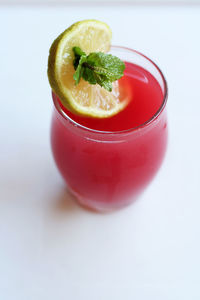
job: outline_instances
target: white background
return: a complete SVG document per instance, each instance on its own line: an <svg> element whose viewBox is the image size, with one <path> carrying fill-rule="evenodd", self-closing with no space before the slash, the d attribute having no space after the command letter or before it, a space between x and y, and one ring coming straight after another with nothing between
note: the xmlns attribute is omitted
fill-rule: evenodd
<svg viewBox="0 0 200 300"><path fill-rule="evenodd" d="M104 4L109 4L113 3L113 5L118 4L122 4L120 5L127 4L144 4L144 5L148 4L152 5L157 4L171 4L175 5L180 4L188 4L186 5L200 4L200 0L0 0L0 4L4 4L8 5L10 4L14 5L23 4L27 5L32 4L47 5L56 4L54 5L63 4L72 4L76 3L85 5L85 3L90 4L98 3L99 4L103 3Z"/></svg>
<svg viewBox="0 0 200 300"><path fill-rule="evenodd" d="M0 109L0 282L0 299L5 300L112 300L177 300L200 299L200 154L200 43L199 39L200 17L200 6L133 6L71 5L59 7L0 7L0 82L1 86ZM107 22L113 30L113 43L131 47L144 53L158 63L167 78L169 89L168 111L169 121L169 142L167 156L159 173L151 185L135 204L120 211L109 214L96 214L84 210L77 205L69 194L53 162L49 141L49 129L52 106L49 86L46 74L48 50L53 39L76 20L94 18Z"/></svg>

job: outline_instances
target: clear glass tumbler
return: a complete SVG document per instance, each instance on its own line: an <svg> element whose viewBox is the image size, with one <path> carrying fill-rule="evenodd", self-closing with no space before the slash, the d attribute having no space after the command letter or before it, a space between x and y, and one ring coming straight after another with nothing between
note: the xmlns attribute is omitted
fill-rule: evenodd
<svg viewBox="0 0 200 300"><path fill-rule="evenodd" d="M52 119L51 134L51 142L53 155L57 166L69 189L75 196L79 204L88 208L99 211L109 211L123 207L133 202L144 190L154 177L161 165L166 151L167 143L167 116L166 112L167 92L167 86L166 81L162 73L155 63L140 53L130 49L119 47L113 47L110 52L124 60L142 67L150 72L158 82L162 90L163 96L162 103L157 112L148 120L144 123L134 128L122 131L109 132L96 130L85 127L72 120L63 110L60 105L57 96L53 93L54 110Z"/></svg>

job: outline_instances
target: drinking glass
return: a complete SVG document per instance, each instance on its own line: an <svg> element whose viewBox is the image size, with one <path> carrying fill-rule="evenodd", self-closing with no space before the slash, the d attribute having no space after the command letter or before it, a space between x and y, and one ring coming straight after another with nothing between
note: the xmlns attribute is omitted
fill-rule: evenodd
<svg viewBox="0 0 200 300"><path fill-rule="evenodd" d="M53 93L54 108L51 127L51 142L53 155L57 166L69 189L76 198L79 204L85 207L98 211L109 211L123 207L133 202L144 190L154 177L161 165L166 151L167 143L167 116L166 112L167 92L167 83L161 71L154 62L142 54L134 50L116 46L111 48L111 53L117 56L124 61L133 63L144 68L152 74L159 84L163 94L162 102L157 112L148 120L144 123L136 127L121 131L101 131L88 128L74 121L64 112L59 103L58 97Z"/></svg>

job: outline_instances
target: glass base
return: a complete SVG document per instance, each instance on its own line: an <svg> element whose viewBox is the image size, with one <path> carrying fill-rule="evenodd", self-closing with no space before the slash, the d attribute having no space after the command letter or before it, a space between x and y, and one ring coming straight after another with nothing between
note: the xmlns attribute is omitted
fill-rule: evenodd
<svg viewBox="0 0 200 300"><path fill-rule="evenodd" d="M122 209L130 205L135 202L135 200L139 197L136 197L132 198L127 201L122 201L121 203L117 203L109 202L111 203L105 202L97 202L93 200L87 199L83 197L71 188L68 185L67 187L69 191L75 198L78 204L85 209L95 212L102 213L109 213L117 210Z"/></svg>

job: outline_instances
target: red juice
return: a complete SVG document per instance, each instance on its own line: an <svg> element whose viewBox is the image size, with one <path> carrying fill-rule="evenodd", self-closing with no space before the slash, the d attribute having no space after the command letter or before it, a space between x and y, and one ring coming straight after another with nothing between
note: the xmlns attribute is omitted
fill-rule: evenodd
<svg viewBox="0 0 200 300"><path fill-rule="evenodd" d="M140 66L132 63L126 63L125 75L120 79L119 84L129 89L130 101L126 108L113 117L102 119L83 117L74 114L66 110L62 105L56 95L53 95L55 106L52 122L51 136L52 148L55 160L58 167L69 188L76 196L80 204L96 210L105 211L122 207L134 201L152 179L158 170L161 164L165 153L167 140L167 125L166 112L164 108L164 104L165 92L159 83L151 73Z"/></svg>

